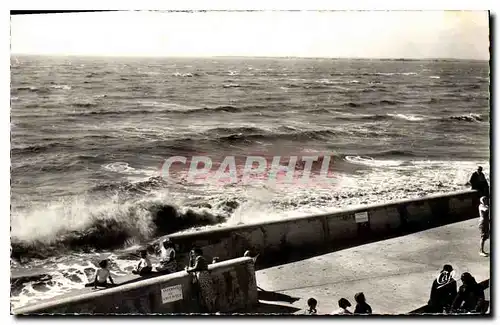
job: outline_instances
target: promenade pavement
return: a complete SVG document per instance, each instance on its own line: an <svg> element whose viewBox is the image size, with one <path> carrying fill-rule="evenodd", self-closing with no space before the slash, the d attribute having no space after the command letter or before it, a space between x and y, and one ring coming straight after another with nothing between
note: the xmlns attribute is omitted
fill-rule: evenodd
<svg viewBox="0 0 500 325"><path fill-rule="evenodd" d="M256 275L257 285L265 291L259 293L261 304L270 303L280 305L291 312L307 307L307 298L314 297L318 302L318 313L327 315L338 308L338 300L344 296L355 306L354 294L363 291L375 314L399 314L408 313L426 304L429 298L432 282L445 264L450 264L455 268L458 280L462 272L470 272L478 282L490 279L490 257L479 256L478 218L431 229L408 235L346 249L315 257L258 271ZM488 240L484 249L488 252L490 248ZM489 290L485 293L489 296Z"/></svg>

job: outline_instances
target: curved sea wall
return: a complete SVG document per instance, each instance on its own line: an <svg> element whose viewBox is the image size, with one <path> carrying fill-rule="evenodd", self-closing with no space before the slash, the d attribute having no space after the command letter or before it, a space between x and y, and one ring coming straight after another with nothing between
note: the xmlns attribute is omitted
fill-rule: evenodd
<svg viewBox="0 0 500 325"><path fill-rule="evenodd" d="M14 310L14 314L20 315L35 314L116 314L191 313L200 311L191 275L184 271L142 280L133 283L123 284L116 287L94 291L90 288L86 288L79 291L72 292L69 296L56 298L29 306ZM209 271L212 278L214 294L214 306L210 312L227 312L247 310L258 303L256 280L253 259L244 257L209 265Z"/></svg>
<svg viewBox="0 0 500 325"><path fill-rule="evenodd" d="M235 226L190 233L178 233L168 236L176 245L180 254L190 251L192 246L202 247L204 254L208 257L216 256L223 260L242 256L247 249L256 254L260 254L259 260L273 261L278 257L283 257L287 255L317 249L341 247L347 244L360 244L393 235L403 234L477 217L478 193L470 190L430 196L414 199L404 200L383 204L373 204L332 213L287 219L256 224Z"/></svg>

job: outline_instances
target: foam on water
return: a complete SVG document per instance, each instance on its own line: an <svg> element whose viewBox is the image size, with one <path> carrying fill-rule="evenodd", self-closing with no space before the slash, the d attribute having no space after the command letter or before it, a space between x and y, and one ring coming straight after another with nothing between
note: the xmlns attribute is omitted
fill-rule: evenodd
<svg viewBox="0 0 500 325"><path fill-rule="evenodd" d="M115 255L111 253L106 255L95 253L93 254L76 254L73 256L64 258L50 259L33 263L47 270L46 273L51 276L51 280L37 281L24 283L15 287L15 291L11 293L11 307L16 308L39 301L50 299L84 287L86 283L92 282L98 269L98 261L106 257L110 262L110 270L111 276L115 278L129 274L137 264L137 260L120 259Z"/></svg>
<svg viewBox="0 0 500 325"><path fill-rule="evenodd" d="M364 165L374 167L388 167L399 166L404 163L404 161L394 160L377 160L371 157L350 156L346 156L345 159L349 162L351 163Z"/></svg>
<svg viewBox="0 0 500 325"><path fill-rule="evenodd" d="M426 117L413 114L404 114L400 113L396 114L389 113L386 115L393 117L398 118L409 121L421 121L426 119Z"/></svg>

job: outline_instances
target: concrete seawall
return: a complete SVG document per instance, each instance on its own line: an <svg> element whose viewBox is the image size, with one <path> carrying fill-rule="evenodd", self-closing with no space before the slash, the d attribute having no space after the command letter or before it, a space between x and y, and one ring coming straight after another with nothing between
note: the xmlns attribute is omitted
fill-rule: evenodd
<svg viewBox="0 0 500 325"><path fill-rule="evenodd" d="M261 254L260 259L272 259L291 251L340 246L353 241L360 243L390 235L401 234L465 220L477 217L477 208L478 196L476 191L469 190L414 199L397 201L386 204L377 204L364 206L332 213L287 219L262 223L228 227L191 233L179 233L168 236L176 245L180 256L187 252L194 246L202 247L204 254L208 257L217 256L223 260L242 256L247 249ZM187 259L184 255L183 263L187 263Z"/></svg>
<svg viewBox="0 0 500 325"><path fill-rule="evenodd" d="M14 310L14 314L126 314L177 313L190 313L199 311L191 275L184 271L173 274L155 277L128 284L123 284L113 288L94 290L87 288L59 297L33 305ZM254 264L251 258L240 258L209 265L209 271L212 277L214 294L214 309L210 312L229 312L239 310L247 310L258 303Z"/></svg>

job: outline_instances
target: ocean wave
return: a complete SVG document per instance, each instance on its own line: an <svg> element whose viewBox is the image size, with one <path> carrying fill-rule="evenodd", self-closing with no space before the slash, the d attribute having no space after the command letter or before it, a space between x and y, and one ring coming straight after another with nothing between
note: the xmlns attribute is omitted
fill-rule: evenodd
<svg viewBox="0 0 500 325"><path fill-rule="evenodd" d="M485 120L481 114L472 113L468 113L470 114L458 115L450 116L449 119L458 121L473 122L480 122Z"/></svg>
<svg viewBox="0 0 500 325"><path fill-rule="evenodd" d="M209 129L203 132L203 133L210 134L222 135L239 134L256 134L268 132L266 130L259 128L255 127L251 127L241 126L239 127L218 127Z"/></svg>
<svg viewBox="0 0 500 325"><path fill-rule="evenodd" d="M235 113L244 111L246 108L228 105L224 105L212 107L187 107L168 103L163 105L154 104L150 104L150 106L156 107L151 109L145 108L123 109L122 110L110 111L103 110L99 111L88 111L67 113L63 116L73 117L98 116L105 116L110 117L117 116L119 117L125 115L129 116L155 114L175 113L182 114L193 114L217 112L224 112ZM97 104L91 103L75 103L77 107L89 108L98 106ZM260 107L253 107L257 109Z"/></svg>
<svg viewBox="0 0 500 325"><path fill-rule="evenodd" d="M378 158L385 157L392 157L396 156L403 157L413 157L417 156L413 151L409 150L403 150L393 149L391 150L387 150L376 152L371 153L366 155L366 156Z"/></svg>
<svg viewBox="0 0 500 325"><path fill-rule="evenodd" d="M29 92L45 94L50 92L50 89L46 87L25 86L24 86L20 86L22 87L17 87L13 88L14 92L25 91L29 91Z"/></svg>
<svg viewBox="0 0 500 325"><path fill-rule="evenodd" d="M92 78L96 76L103 76L107 75L114 74L114 72L108 71L102 71L100 72L91 72L85 75L86 78Z"/></svg>
<svg viewBox="0 0 500 325"><path fill-rule="evenodd" d="M223 106L210 107L206 107L202 109L198 110L198 111L202 110L208 112L240 112L244 110L244 108L240 107L233 106L229 105L221 105Z"/></svg>
<svg viewBox="0 0 500 325"><path fill-rule="evenodd" d="M345 83L344 81L341 81L337 79L333 80L324 78L325 79L320 79L315 81L316 83L330 85L330 84L334 84Z"/></svg>
<svg viewBox="0 0 500 325"><path fill-rule="evenodd" d="M388 115L384 114L343 114L339 116L335 116L336 120L349 121L364 121L362 120L371 121L381 121L386 120L391 118Z"/></svg>
<svg viewBox="0 0 500 325"><path fill-rule="evenodd" d="M88 108L95 107L99 104L88 102L74 102L76 103L72 103L71 106L75 107L84 108Z"/></svg>
<svg viewBox="0 0 500 325"><path fill-rule="evenodd" d="M311 130L287 133L271 132L254 133L252 134L236 133L228 135L218 137L217 141L221 141L229 143L239 142L262 141L273 141L278 139L287 140L301 141L308 140L324 140L332 137L338 133L335 130L323 129L321 130Z"/></svg>
<svg viewBox="0 0 500 325"><path fill-rule="evenodd" d="M71 90L72 88L71 86L67 85L53 85L51 86L50 87L50 88L57 89L67 90Z"/></svg>
<svg viewBox="0 0 500 325"><path fill-rule="evenodd" d="M30 86L24 86L20 87L15 87L14 90L23 91L25 90L30 91L38 91L39 89L38 87Z"/></svg>
<svg viewBox="0 0 500 325"><path fill-rule="evenodd" d="M198 77L202 75L199 73L192 73L188 72L184 73L176 72L172 74L172 76L177 77Z"/></svg>
<svg viewBox="0 0 500 325"><path fill-rule="evenodd" d="M129 165L128 163L124 162L116 162L112 163L106 164L102 166L103 169L108 171L117 173L134 174L141 174L142 172L137 170Z"/></svg>
<svg viewBox="0 0 500 325"><path fill-rule="evenodd" d="M379 100L379 101L359 102L349 102L342 104L342 106L347 107L356 108L360 107L375 106L381 105L392 106L402 104L405 102L394 100Z"/></svg>
<svg viewBox="0 0 500 325"><path fill-rule="evenodd" d="M54 255L60 255L67 251L72 252L111 249L115 249L140 243L144 243L160 236L183 230L225 222L230 214L238 207L238 203L231 199L220 201L217 206L213 206L207 202L191 206L178 206L174 204L165 203L165 197L157 198L145 195L146 191L151 193L152 188L163 187L163 181L152 177L150 180L136 183L128 183L108 184L96 186L91 192L84 203L78 202L69 202L42 210L38 209L25 214L16 216L11 233L12 258L19 260L25 258L43 258ZM116 198L117 192L121 193L121 199ZM100 201L95 199L101 197Z"/></svg>
<svg viewBox="0 0 500 325"><path fill-rule="evenodd" d="M400 114L402 113L394 114L389 113L386 115L399 119L401 119L409 121L421 121L426 119L426 117L413 114Z"/></svg>
<svg viewBox="0 0 500 325"><path fill-rule="evenodd" d="M418 73L416 72L378 72L376 73L364 73L361 75L369 75L386 76L401 75L410 76L414 75L418 75Z"/></svg>
<svg viewBox="0 0 500 325"><path fill-rule="evenodd" d="M41 153L60 146L64 146L64 144L59 142L49 142L49 143L34 145L24 145L13 147L11 149L11 154L26 154Z"/></svg>
<svg viewBox="0 0 500 325"><path fill-rule="evenodd" d="M345 159L347 161L354 164L358 164L367 166L372 167L394 167L402 165L405 161L397 160L379 160L369 156L346 156Z"/></svg>
<svg viewBox="0 0 500 325"><path fill-rule="evenodd" d="M223 84L223 88L237 88L241 87L240 84L234 83L229 83L227 84Z"/></svg>
<svg viewBox="0 0 500 325"><path fill-rule="evenodd" d="M146 180L135 182L130 182L126 181L120 182L103 183L103 184L96 185L91 189L89 191L90 193L107 194L131 195L134 195L149 192L163 188L168 187L169 183L162 178L157 176L155 177L151 177ZM128 167L128 163L117 162L119 163L114 163L116 168L116 165L121 165L126 164Z"/></svg>
<svg viewBox="0 0 500 325"><path fill-rule="evenodd" d="M319 107L320 108L310 108L305 110L304 112L309 113L324 113L329 114L333 113L329 110L328 109Z"/></svg>
<svg viewBox="0 0 500 325"><path fill-rule="evenodd" d="M143 143L140 148L137 148L140 152L157 153L173 155L181 155L208 151L212 152L216 152L226 147L230 147L236 144L257 144L262 145L263 142L272 143L283 140L290 141L329 140L335 136L341 134L341 135L352 134L352 131L347 130L343 132L341 131L330 129L308 130L304 131L293 129L287 129L284 127L279 127L272 131L257 129L249 129L242 133L243 129L235 129L219 130L221 133L207 131L190 135L185 135L181 138L169 140L160 140Z"/></svg>
<svg viewBox="0 0 500 325"><path fill-rule="evenodd" d="M334 117L339 120L355 121L359 120L360 121L364 120L369 121L382 121L386 120L395 119L404 120L412 122L431 121L439 121L444 122L452 120L454 121L469 122L480 122L485 121L484 117L480 114L472 113L460 115L456 115L441 117L434 117L421 115L417 114L399 113L389 113L385 114L346 114Z"/></svg>
<svg viewBox="0 0 500 325"><path fill-rule="evenodd" d="M290 89L291 88L301 88L304 86L301 84L297 84L289 83L291 84L287 84L286 87Z"/></svg>

